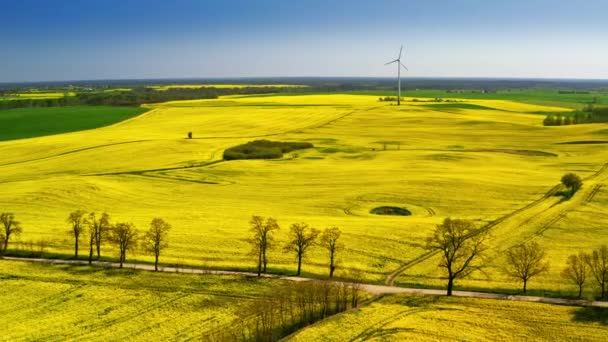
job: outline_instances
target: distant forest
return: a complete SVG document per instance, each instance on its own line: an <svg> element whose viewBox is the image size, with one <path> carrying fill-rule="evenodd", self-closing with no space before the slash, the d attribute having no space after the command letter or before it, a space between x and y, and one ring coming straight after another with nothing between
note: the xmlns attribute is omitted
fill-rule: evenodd
<svg viewBox="0 0 608 342"><path fill-rule="evenodd" d="M58 82L16 83L0 83L0 97L33 89L52 92L76 92L76 96L69 96L46 99L13 99L6 101L0 101L0 109L6 109L26 107L42 107L86 105L138 106L147 103L155 103L176 100L203 99L213 99L223 95L244 94L295 93L367 92L393 92L396 88L395 78L334 78L312 77L291 77L289 78L250 78L228 79L177 79L155 80L109 80ZM485 94L510 89L560 89L558 94L589 94L590 90L604 92L608 92L608 80L566 80L524 79L426 78L407 78L402 81L402 91L421 90L442 90L451 93L474 91ZM189 84L263 84L272 86L260 87L222 88L172 88L161 91L146 87L152 85ZM305 85L308 87L284 87L280 84L294 84ZM107 91L116 88L129 88L131 91Z"/></svg>

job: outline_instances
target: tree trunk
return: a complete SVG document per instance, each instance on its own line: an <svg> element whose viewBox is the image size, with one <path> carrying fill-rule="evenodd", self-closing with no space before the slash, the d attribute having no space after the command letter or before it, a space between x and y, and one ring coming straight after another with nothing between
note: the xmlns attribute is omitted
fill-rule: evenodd
<svg viewBox="0 0 608 342"><path fill-rule="evenodd" d="M579 285L579 288L578 299L581 299L582 295L583 287L582 285Z"/></svg>
<svg viewBox="0 0 608 342"><path fill-rule="evenodd" d="M334 257L333 253L331 253L330 260L330 267L329 278L332 278L335 269L334 262Z"/></svg>
<svg viewBox="0 0 608 342"><path fill-rule="evenodd" d="M121 251L119 260L120 264L119 268L123 268L123 264L125 257L125 253L122 251Z"/></svg>
<svg viewBox="0 0 608 342"><path fill-rule="evenodd" d="M263 255L263 273L266 273L267 267L267 260L266 255L266 251L264 248Z"/></svg>
<svg viewBox="0 0 608 342"><path fill-rule="evenodd" d="M101 258L100 257L100 241L99 239L96 243L97 259Z"/></svg>
<svg viewBox="0 0 608 342"><path fill-rule="evenodd" d="M523 282L523 293L526 294L527 288L527 279L524 279Z"/></svg>
<svg viewBox="0 0 608 342"><path fill-rule="evenodd" d="M88 261L89 265L92 264L93 252L93 241L91 241L90 246L89 257Z"/></svg>
<svg viewBox="0 0 608 342"><path fill-rule="evenodd" d="M74 245L75 251L75 259L78 259L78 235L75 235L75 247Z"/></svg>
<svg viewBox="0 0 608 342"><path fill-rule="evenodd" d="M2 257L6 253L8 245L9 238L7 235L4 241L4 244L2 252Z"/></svg>
<svg viewBox="0 0 608 342"><path fill-rule="evenodd" d="M301 268L302 256L301 254L298 254L298 263L297 274L295 275L299 276L301 272Z"/></svg>
<svg viewBox="0 0 608 342"><path fill-rule="evenodd" d="M158 271L158 265L159 253L155 253L155 271Z"/></svg>
<svg viewBox="0 0 608 342"><path fill-rule="evenodd" d="M450 276L449 277L447 288L447 296L452 296L453 282L453 278L454 277Z"/></svg>
<svg viewBox="0 0 608 342"><path fill-rule="evenodd" d="M258 254L258 277L261 276L262 260L262 255L261 248Z"/></svg>

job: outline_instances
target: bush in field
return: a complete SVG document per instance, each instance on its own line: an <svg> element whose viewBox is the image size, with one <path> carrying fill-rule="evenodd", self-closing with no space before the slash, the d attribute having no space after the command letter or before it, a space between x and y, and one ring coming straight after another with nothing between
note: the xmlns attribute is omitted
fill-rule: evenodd
<svg viewBox="0 0 608 342"><path fill-rule="evenodd" d="M582 187L583 183L580 177L577 175L573 173L566 173L561 179L561 183L569 189L569 193L567 195L568 198L572 197L578 190Z"/></svg>
<svg viewBox="0 0 608 342"><path fill-rule="evenodd" d="M277 142L266 140L256 140L251 142L226 149L223 155L223 160L252 159L270 159L281 158L285 152L286 153L300 149L312 148L314 146L310 143L298 142Z"/></svg>

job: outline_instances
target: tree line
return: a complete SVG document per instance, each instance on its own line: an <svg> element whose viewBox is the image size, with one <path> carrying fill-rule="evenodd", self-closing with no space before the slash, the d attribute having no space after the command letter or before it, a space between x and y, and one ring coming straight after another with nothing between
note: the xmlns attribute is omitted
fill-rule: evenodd
<svg viewBox="0 0 608 342"><path fill-rule="evenodd" d="M572 114L568 115L554 114L547 115L543 121L543 126L552 126L573 125L577 124L600 123L608 122L608 107L600 107L589 104L580 111L576 111Z"/></svg>
<svg viewBox="0 0 608 342"><path fill-rule="evenodd" d="M362 297L359 284L353 283L337 283L319 280L288 283L260 298L253 300L238 312L238 317L228 325L216 327L202 336L202 340L209 341L277 341L306 326L330 316L358 306Z"/></svg>
<svg viewBox="0 0 608 342"><path fill-rule="evenodd" d="M66 95L62 97L46 99L20 99L0 100L0 110L6 109L40 107L48 107L90 105L125 106L138 106L143 104L182 100L207 99L215 99L222 95L249 94L259 94L280 93L306 90L311 91L307 88L263 87L223 88L206 87L196 88L171 88L164 90L158 90L146 87L136 87L128 91L91 91L79 92L73 96Z"/></svg>
<svg viewBox="0 0 608 342"><path fill-rule="evenodd" d="M329 278L333 277L336 266L337 253L344 247L339 241L341 234L340 228L332 227L327 228L322 232L302 222L303 223L295 223L290 226L288 238L283 248L284 252L293 254L297 262L297 276L301 275L301 268L304 256L313 246L319 246L327 251L328 257ZM247 240L251 247L251 254L257 258L257 272L258 276L267 272L268 256L268 252L276 246L274 235L280 228L277 220L271 217L266 218L255 215L250 219L250 238Z"/></svg>
<svg viewBox="0 0 608 342"><path fill-rule="evenodd" d="M484 268L484 258L488 249L487 240L488 235L484 227L476 228L474 222L467 220L446 218L427 239L426 249L433 252L438 252L440 259L439 267L444 268L447 274L447 296L452 295L455 280L464 277L474 271ZM581 252L567 257L567 265L561 273L563 278L579 288L578 297L582 297L583 290L591 275L599 291L601 299L608 299L606 289L608 282L608 248L605 244L587 254ZM533 278L549 270L549 263L544 249L537 242L527 242L512 247L504 251L505 263L501 270L505 275L522 282L522 292L526 294L528 282Z"/></svg>
<svg viewBox="0 0 608 342"><path fill-rule="evenodd" d="M148 230L144 232L138 231L133 223L127 222L121 222L111 223L110 215L105 212L98 216L95 212L88 213L83 210L76 210L69 214L66 221L70 227L68 233L74 240L74 258L78 260L79 248L79 242L83 234L88 242L89 251L88 260L90 265L93 259L94 249L97 251L97 260L101 257L100 253L101 245L105 242L110 243L119 250L119 267L122 268L126 258L127 252L135 249L139 247L145 252L155 257L155 271L158 271L159 258L162 250L168 247L168 234L171 229L171 225L161 218L155 218L150 222Z"/></svg>

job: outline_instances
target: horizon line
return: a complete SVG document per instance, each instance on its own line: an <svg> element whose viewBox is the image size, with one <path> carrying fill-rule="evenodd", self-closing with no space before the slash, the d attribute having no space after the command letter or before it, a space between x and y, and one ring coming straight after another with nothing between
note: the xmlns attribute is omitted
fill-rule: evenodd
<svg viewBox="0 0 608 342"><path fill-rule="evenodd" d="M391 80L397 77L392 76L224 76L202 77L194 76L196 77L163 77L141 78L101 78L60 80L18 81L1 81L0 85L14 85L29 84L52 83L89 82L115 82L138 81L168 81L191 80L205 81L206 80L258 80L281 79L364 79ZM603 82L608 82L608 78L565 77L520 77L516 76L512 77L500 76L475 76L471 77L463 76L402 76L402 79L421 80L478 80L533 81L580 81Z"/></svg>

